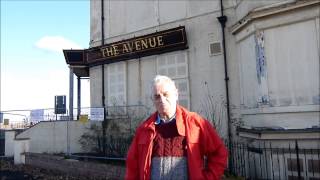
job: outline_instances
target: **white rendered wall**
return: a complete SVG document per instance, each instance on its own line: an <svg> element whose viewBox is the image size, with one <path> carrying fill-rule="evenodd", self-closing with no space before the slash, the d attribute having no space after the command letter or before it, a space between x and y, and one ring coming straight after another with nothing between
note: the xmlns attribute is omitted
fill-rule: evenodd
<svg viewBox="0 0 320 180"><path fill-rule="evenodd" d="M100 66L94 66L96 67L91 67L89 72L90 80L90 106L93 107L102 107L102 67Z"/></svg>
<svg viewBox="0 0 320 180"><path fill-rule="evenodd" d="M26 152L30 152L29 149L30 149L30 145L29 144L30 140L28 139L23 139L19 140L15 140L14 143L14 164L25 164L25 154Z"/></svg>
<svg viewBox="0 0 320 180"><path fill-rule="evenodd" d="M319 108L319 104L313 103L320 97L313 93L316 90L308 88L296 94L309 94L308 103L303 104L299 103L284 106L280 97L276 98L276 106L261 104L261 95L275 93L268 90L275 89L277 81L269 81L284 75L280 73L273 77L265 78L262 86L257 83L254 34L261 30L265 32L265 37L271 39L272 33L277 34L277 28L282 28L287 25L306 22L307 31L313 33L305 37L311 41L305 48L301 54L310 54L311 67L315 70L310 71L308 77L314 81L320 82L314 74L318 73L319 65L314 63L314 57L319 57L319 30L319 17L317 7L310 6L289 12L270 16L252 22L233 35L230 28L251 11L271 8L285 3L289 4L295 2L295 0L284 1L280 0L264 0L258 1L244 0L223 1L225 9L224 13L228 18L225 31L226 39L226 50L229 79L230 110L231 120L236 123L241 122L250 126L282 126L292 128L302 128L311 126L316 124L319 114L314 109ZM188 60L188 77L190 100L190 109L204 115L205 105L209 98L221 106L220 117L222 124L222 132L226 132L226 110L224 104L226 99L223 54L209 55L209 44L213 42L222 42L221 26L217 19L221 15L220 8L220 1L144 1L111 1L104 1L105 19L105 43L110 43L180 26L185 26L187 35L189 49L182 51L177 51L173 53L186 53ZM127 72L127 105L142 104L148 107L153 107L150 98L150 83L157 71L157 59L161 56L168 56L172 53L162 54L129 60L126 64ZM99 1L91 1L91 47L101 45L101 26ZM101 67L90 67L91 89L91 95L92 105L101 105ZM276 41L265 41L267 58L281 54L287 46L294 44L290 41L297 37L281 36L283 39L281 47L276 49L279 53L272 53L270 48L277 44ZM280 67L273 63L268 70L271 72ZM297 106L302 109L293 110L291 106ZM285 34L294 28L284 29ZM304 119L309 120L307 125L302 123ZM307 79L299 76L301 82ZM108 95L107 88L105 88L105 95ZM263 114L266 110L269 114ZM300 67L297 64L294 68ZM317 83L312 85L316 87ZM107 72L105 69L105 77Z"/></svg>
<svg viewBox="0 0 320 180"><path fill-rule="evenodd" d="M138 0L129 1L123 0L116 1L110 0L104 0L104 15L105 19L104 26L104 36L107 41L118 36L123 36L132 33L139 33L139 31L161 26L183 20L212 13L220 13L220 1L198 1L188 0L184 1L178 0L169 1L157 0L152 1ZM96 46L101 45L101 1L92 0L90 10L91 21L90 46ZM224 8L229 9L236 5L236 0L223 0Z"/></svg>
<svg viewBox="0 0 320 180"><path fill-rule="evenodd" d="M295 2L300 0L236 0L236 7L235 5L236 13L236 18L237 22L239 20L248 14L248 12L249 12L262 7L270 7L275 6L281 4L285 4Z"/></svg>
<svg viewBox="0 0 320 180"><path fill-rule="evenodd" d="M5 156L14 156L14 141L16 132L14 131L6 131L5 134Z"/></svg>
<svg viewBox="0 0 320 180"><path fill-rule="evenodd" d="M226 119L227 115L225 104L226 100L225 93L225 85L223 53L216 55L210 55L209 50L209 44L215 42L222 42L220 22L216 19L221 14L219 1L159 1L104 1L105 19L105 43L109 43L156 32L162 30L173 28L180 26L185 26L187 35L189 48L183 51L179 51L134 59L126 61L126 73L127 81L126 86L127 106L141 104L153 111L154 109L150 97L151 81L158 72L157 59L162 58L167 58L173 54L177 55L181 54L186 55L187 59L188 74L186 78L188 87L189 109L198 112L206 117L205 109L210 109L207 104L214 103L219 107L214 110L219 114L215 118L220 120L219 131L225 136L227 131ZM101 1L91 1L91 47L101 45L101 40L100 7ZM90 67L91 99L91 106L101 105L101 66ZM226 9L225 13L229 15L232 11L230 8L235 5L235 1L232 0L223 2ZM105 96L108 97L108 82L105 81ZM105 64L105 78L106 80L107 68L108 64ZM212 97L212 102L208 102L208 96ZM106 104L108 104L108 98L106 98Z"/></svg>
<svg viewBox="0 0 320 180"><path fill-rule="evenodd" d="M81 136L85 131L85 128L89 126L89 123L83 124L78 121L54 121L50 122L41 122L29 129L16 136L16 139L22 139L29 138L29 152L40 153L68 153L68 137L69 139L69 143L70 153L75 153L82 152L81 145L80 147L79 140Z"/></svg>
<svg viewBox="0 0 320 180"><path fill-rule="evenodd" d="M319 126L320 108L319 71L319 61L320 51L319 46L320 42L319 35L319 5L313 5L305 8L297 9L284 13L272 15L262 19L258 19L251 22L238 32L235 35L237 46L237 50L239 65L241 114L244 125L251 127L267 127L278 126L290 129L301 128L310 128L314 126ZM256 47L256 42L255 40L257 33L263 33L266 76L263 83L259 83L257 78ZM268 98L268 102L265 103L261 102L261 95L264 93Z"/></svg>

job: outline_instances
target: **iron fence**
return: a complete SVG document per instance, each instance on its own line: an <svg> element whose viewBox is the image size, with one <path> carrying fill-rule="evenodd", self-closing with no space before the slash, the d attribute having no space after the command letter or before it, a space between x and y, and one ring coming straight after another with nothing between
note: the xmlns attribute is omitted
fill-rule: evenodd
<svg viewBox="0 0 320 180"><path fill-rule="evenodd" d="M320 150L319 145L313 144L313 148L306 148L305 144L300 146L297 140L292 140L294 141L279 144L272 142L261 142L253 144L251 143L246 143L232 142L228 148L231 153L228 158L233 162L228 165L227 172L229 173L247 180L320 180ZM98 158L108 160L125 160L125 159L132 137L123 138L115 137L108 137L105 144L106 149L104 154Z"/></svg>
<svg viewBox="0 0 320 180"><path fill-rule="evenodd" d="M300 147L298 140L297 140L285 143L281 143L281 147L272 143L260 142L256 144L252 145L244 143L231 143L231 147L229 149L232 154L230 154L231 166L230 165L228 171L235 175L243 177L246 179L253 179L280 180L285 179L292 180L296 179L303 180L320 180L320 153L319 144L311 148Z"/></svg>
<svg viewBox="0 0 320 180"><path fill-rule="evenodd" d="M4 156L5 152L5 131L0 129L0 156Z"/></svg>

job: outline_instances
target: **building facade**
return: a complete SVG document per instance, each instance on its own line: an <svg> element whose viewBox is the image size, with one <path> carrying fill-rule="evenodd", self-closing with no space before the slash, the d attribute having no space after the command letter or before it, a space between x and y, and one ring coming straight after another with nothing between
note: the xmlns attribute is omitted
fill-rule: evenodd
<svg viewBox="0 0 320 180"><path fill-rule="evenodd" d="M188 108L210 118L210 112L214 112L223 132L227 132L228 110L231 124L240 124L245 127L265 127L291 129L303 129L319 126L319 1L304 1L300 0L278 1L241 1L235 0L219 1L108 1L91 1L91 15L90 52L85 53L84 64L87 69L90 79L91 107L114 106L127 106L141 104L151 108L150 89L152 78L157 74L167 75L174 79L180 92L179 103ZM172 30L180 27L184 29L185 40L183 48L174 48L167 50L157 49L150 53L131 52L121 57L121 51L129 52L128 48L148 51L147 44L141 45L137 40L145 41L154 34ZM120 49L111 49L127 43L132 43L135 47L124 46ZM94 51L100 51L101 57L94 57L90 53ZM226 17L225 29L219 17ZM227 109L227 100L230 105Z"/></svg>
<svg viewBox="0 0 320 180"><path fill-rule="evenodd" d="M236 128L240 125L246 129L259 128L264 127L274 129L296 129L319 128L319 106L320 102L319 83L319 1L288 0L259 1L243 0L213 1L126 1L96 0L91 2L91 22L90 47L82 52L81 62L73 61L66 55L67 62L77 76L90 76L91 107L143 105L147 107L152 107L152 102L150 98L151 80L157 74L167 75L175 81L179 90L179 103L187 108L200 113L219 126L219 132L225 137L230 130L235 136ZM169 36L177 30L181 30L182 41L178 34ZM182 46L170 46L182 42ZM152 49L153 38L156 46Z"/></svg>
<svg viewBox="0 0 320 180"><path fill-rule="evenodd" d="M299 140L307 148L319 148L320 108L319 75L320 35L320 0L259 0L187 1L131 1L91 0L91 16L90 48L83 50L65 50L66 59L73 73L79 77L86 76L90 78L91 106L105 108L105 114L112 114L109 107L116 106L123 107L122 112L126 113L126 107L140 105L149 108L149 112L153 111L151 97L151 81L156 74L167 75L175 81L179 90L179 103L189 109L200 113L214 124L221 136L230 141L264 142L269 141L279 145L290 140Z"/></svg>
<svg viewBox="0 0 320 180"><path fill-rule="evenodd" d="M104 65L106 105L130 105L141 104L148 107L152 107L151 94L151 81L156 74L166 75L170 77L175 81L179 91L179 103L184 106L194 111L205 113L205 110L208 116L210 111L214 110L222 114L215 119L220 118L221 122L226 122L226 115L225 98L224 63L221 43L222 41L220 25L216 17L220 16L220 6L219 1L206 1L199 3L196 1L176 1L172 2L164 1L105 1L104 4L104 28L104 35L106 44L154 33L179 27L184 27L187 41L186 49L163 53L157 52L153 55L136 58L110 64ZM101 1L91 1L91 46L95 47L101 45ZM101 78L102 72L100 66L90 68L91 92L97 92L91 98L92 106L101 106ZM221 133L227 132L227 127L225 123L221 123ZM209 51L212 44L218 46L213 50Z"/></svg>

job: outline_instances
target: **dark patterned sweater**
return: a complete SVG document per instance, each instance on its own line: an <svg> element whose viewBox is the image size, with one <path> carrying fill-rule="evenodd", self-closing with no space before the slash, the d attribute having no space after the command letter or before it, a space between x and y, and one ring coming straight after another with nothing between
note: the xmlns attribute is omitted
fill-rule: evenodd
<svg viewBox="0 0 320 180"><path fill-rule="evenodd" d="M188 179L187 157L186 144L186 139L184 136L180 136L178 133L176 123L174 119L166 123L162 122L156 125L156 135L154 141L152 155L151 175L151 179L156 180L154 179L161 180L167 180L171 179L173 180Z"/></svg>

